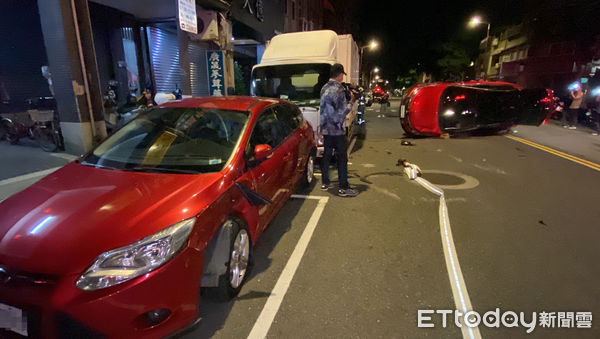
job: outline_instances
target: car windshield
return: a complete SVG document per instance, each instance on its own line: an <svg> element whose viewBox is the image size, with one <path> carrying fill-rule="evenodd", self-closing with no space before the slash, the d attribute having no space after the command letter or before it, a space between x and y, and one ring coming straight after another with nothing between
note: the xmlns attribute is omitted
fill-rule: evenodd
<svg viewBox="0 0 600 339"><path fill-rule="evenodd" d="M228 161L248 120L249 112L221 110L209 108L155 108L138 117L108 138L84 159L82 164L105 168L152 172L181 173L203 173L220 171Z"/></svg>
<svg viewBox="0 0 600 339"><path fill-rule="evenodd" d="M291 101L299 105L319 105L321 87L328 81L331 66L328 64L296 64L292 65L264 66L255 68L253 72L252 87L252 94L258 96L279 98Z"/></svg>

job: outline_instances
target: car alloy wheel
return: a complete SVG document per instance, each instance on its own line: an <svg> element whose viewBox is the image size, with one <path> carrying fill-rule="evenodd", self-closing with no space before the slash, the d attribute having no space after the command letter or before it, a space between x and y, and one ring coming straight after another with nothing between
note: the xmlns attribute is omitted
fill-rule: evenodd
<svg viewBox="0 0 600 339"><path fill-rule="evenodd" d="M235 289L239 288L242 284L246 275L249 261L250 251L250 242L248 232L244 229L240 229L235 238L231 251L229 268L230 274L230 283L232 288Z"/></svg>
<svg viewBox="0 0 600 339"><path fill-rule="evenodd" d="M306 176L306 180L308 184L312 183L312 182L314 178L314 158L311 154L308 159L307 161Z"/></svg>
<svg viewBox="0 0 600 339"><path fill-rule="evenodd" d="M314 150L308 157L306 161L306 163L305 168L300 181L299 186L303 188L309 188L314 180L314 167L315 159Z"/></svg>

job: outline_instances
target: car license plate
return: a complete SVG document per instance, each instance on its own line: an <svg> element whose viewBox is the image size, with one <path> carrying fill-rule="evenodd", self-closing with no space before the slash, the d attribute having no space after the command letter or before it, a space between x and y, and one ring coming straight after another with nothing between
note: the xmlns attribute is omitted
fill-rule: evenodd
<svg viewBox="0 0 600 339"><path fill-rule="evenodd" d="M23 336L28 336L27 323L27 319L25 313L21 310L17 308L4 304L0 303L0 328L9 330L19 334Z"/></svg>
<svg viewBox="0 0 600 339"><path fill-rule="evenodd" d="M405 105L401 105L400 108L400 118L404 118L405 116L405 112L406 108Z"/></svg>

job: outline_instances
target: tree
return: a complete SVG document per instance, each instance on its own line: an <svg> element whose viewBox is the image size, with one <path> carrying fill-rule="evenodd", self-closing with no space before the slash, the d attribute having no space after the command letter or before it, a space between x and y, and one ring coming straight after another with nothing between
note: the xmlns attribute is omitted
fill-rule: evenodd
<svg viewBox="0 0 600 339"><path fill-rule="evenodd" d="M462 80L470 63L470 59L465 49L461 46L455 43L447 43L442 46L443 57L437 61L437 65L439 66L442 77L448 79Z"/></svg>
<svg viewBox="0 0 600 339"><path fill-rule="evenodd" d="M236 62L234 64L234 72L235 90L235 94L238 95L248 95L248 91L247 90L245 81L243 71L240 65Z"/></svg>
<svg viewBox="0 0 600 339"><path fill-rule="evenodd" d="M418 80L418 74L416 69L414 68L413 68L408 71L408 73L403 76L398 76L396 80L398 87L407 87L417 82Z"/></svg>

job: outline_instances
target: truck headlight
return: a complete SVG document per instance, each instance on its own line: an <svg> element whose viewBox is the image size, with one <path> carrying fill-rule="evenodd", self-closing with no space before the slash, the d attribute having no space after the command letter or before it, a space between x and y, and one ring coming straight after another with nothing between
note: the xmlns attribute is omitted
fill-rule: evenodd
<svg viewBox="0 0 600 339"><path fill-rule="evenodd" d="M76 283L77 287L83 290L90 291L110 287L140 276L152 271L168 261L186 244L197 218L193 217L177 223L132 244L106 252L98 256L91 266L80 276Z"/></svg>

